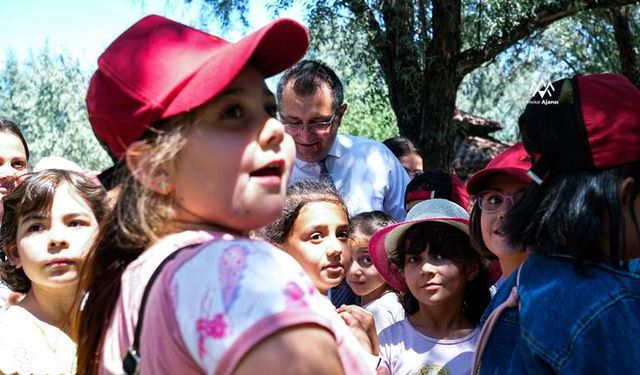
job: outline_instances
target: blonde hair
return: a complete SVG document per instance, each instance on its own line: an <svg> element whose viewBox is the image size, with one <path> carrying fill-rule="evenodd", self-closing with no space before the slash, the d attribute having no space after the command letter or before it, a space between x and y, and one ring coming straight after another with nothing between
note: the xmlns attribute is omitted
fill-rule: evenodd
<svg viewBox="0 0 640 375"><path fill-rule="evenodd" d="M171 224L175 218L174 199L172 194L159 194L144 187L140 180L146 176L136 176L124 165L120 165L115 177L121 185L121 190L112 213L106 220L102 231L88 255L82 276L81 290L87 295L86 304L80 315L78 326L78 374L90 374L95 372L96 366L99 362L100 344L107 327L120 291L121 276L127 266L141 254L151 243L176 230ZM174 162L185 146L189 132L198 117L198 110L158 122L148 129L142 139L144 143L137 149L146 156L145 174L151 176L163 169L172 171L175 167Z"/></svg>

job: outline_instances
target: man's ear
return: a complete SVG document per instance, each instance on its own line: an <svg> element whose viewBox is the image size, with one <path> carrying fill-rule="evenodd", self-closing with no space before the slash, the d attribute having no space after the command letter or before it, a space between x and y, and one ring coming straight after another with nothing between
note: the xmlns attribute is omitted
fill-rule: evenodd
<svg viewBox="0 0 640 375"><path fill-rule="evenodd" d="M339 123L340 125L348 108L348 102L347 104L346 102L342 104L338 111L339 116L340 120Z"/></svg>
<svg viewBox="0 0 640 375"><path fill-rule="evenodd" d="M16 244L12 244L5 247L4 251L7 258L11 264L13 264L16 269L20 268L22 267L20 258L19 257Z"/></svg>
<svg viewBox="0 0 640 375"><path fill-rule="evenodd" d="M133 176L137 180L147 189L161 195L169 195L173 189L173 185L168 172L165 168L152 166L150 161L151 155L151 151L149 145L143 141L136 141L127 149L126 156L126 163Z"/></svg>
<svg viewBox="0 0 640 375"><path fill-rule="evenodd" d="M478 276L479 270L479 265L477 264L468 264L463 267L463 271L465 279L468 281L472 281Z"/></svg>

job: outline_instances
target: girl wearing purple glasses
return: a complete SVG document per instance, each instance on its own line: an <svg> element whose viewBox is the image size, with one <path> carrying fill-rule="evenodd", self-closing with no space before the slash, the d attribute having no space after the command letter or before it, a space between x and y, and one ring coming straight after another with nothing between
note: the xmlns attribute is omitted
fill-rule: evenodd
<svg viewBox="0 0 640 375"><path fill-rule="evenodd" d="M496 282L495 289L499 288L503 281L526 260L527 254L523 249L516 248L507 242L503 229L504 218L519 196L529 184L532 179L526 174L532 165L522 143L517 143L497 156L482 170L473 175L467 185L467 190L470 196L476 196L476 201L472 208L470 219L470 236L472 245L483 255L490 259L498 259L502 272L502 277Z"/></svg>

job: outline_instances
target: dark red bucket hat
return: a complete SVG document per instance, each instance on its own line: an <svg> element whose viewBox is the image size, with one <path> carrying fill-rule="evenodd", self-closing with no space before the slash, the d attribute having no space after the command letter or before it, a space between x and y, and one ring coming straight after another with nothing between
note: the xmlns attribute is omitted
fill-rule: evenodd
<svg viewBox="0 0 640 375"><path fill-rule="evenodd" d="M467 210L469 200L464 183L459 177L449 172L441 170L426 171L412 179L407 186L405 196L405 206L413 201L420 201L437 198L446 199L456 203Z"/></svg>
<svg viewBox="0 0 640 375"><path fill-rule="evenodd" d="M469 180L466 187L468 193L472 195L476 195L481 192L485 188L491 177L498 174L505 174L523 182L528 184L532 181L528 174L531 167L531 158L520 141L498 155L488 163L486 167L473 175Z"/></svg>
<svg viewBox="0 0 640 375"><path fill-rule="evenodd" d="M550 173L608 169L640 160L640 90L625 77L617 74L593 74L564 79L551 83L551 97L544 100L532 98L519 119L519 125L525 147L535 159L530 174L538 184ZM558 148L556 144L564 144Z"/></svg>
<svg viewBox="0 0 640 375"><path fill-rule="evenodd" d="M140 138L154 122L184 113L202 105L215 97L229 85L249 62L266 77L276 74L292 65L304 55L309 44L309 36L305 27L295 21L287 19L277 20L234 43L157 15L152 15L143 18L128 29L113 42L98 59L98 68L91 80L86 100L90 122L97 137L106 147L114 160L120 160L128 146Z"/></svg>

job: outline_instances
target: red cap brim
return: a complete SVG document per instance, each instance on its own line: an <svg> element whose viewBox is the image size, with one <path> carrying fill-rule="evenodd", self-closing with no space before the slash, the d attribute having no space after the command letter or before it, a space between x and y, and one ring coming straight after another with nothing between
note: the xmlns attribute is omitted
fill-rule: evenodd
<svg viewBox="0 0 640 375"><path fill-rule="evenodd" d="M484 190L487 184L492 177L499 174L502 174L510 176L526 184L531 183L532 179L527 173L529 171L519 168L510 168L499 168L482 170L473 175L467 183L466 188L467 192L471 195L476 195Z"/></svg>

